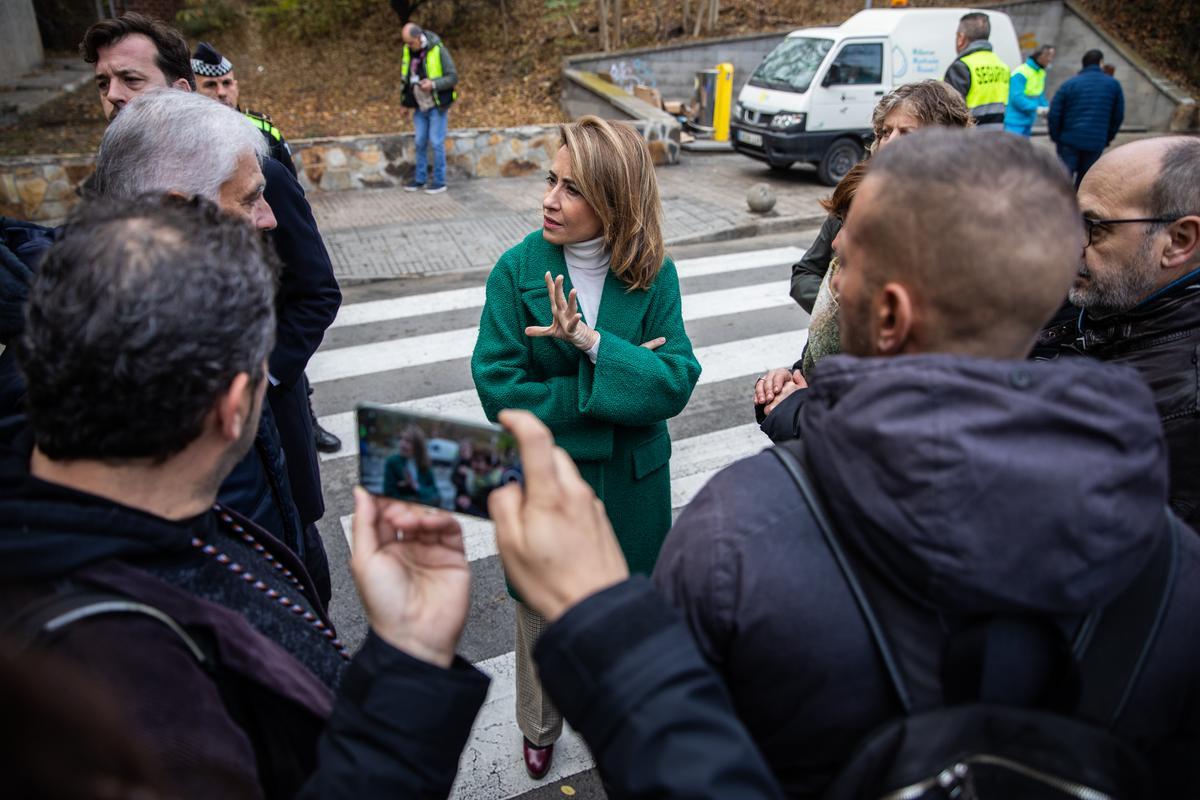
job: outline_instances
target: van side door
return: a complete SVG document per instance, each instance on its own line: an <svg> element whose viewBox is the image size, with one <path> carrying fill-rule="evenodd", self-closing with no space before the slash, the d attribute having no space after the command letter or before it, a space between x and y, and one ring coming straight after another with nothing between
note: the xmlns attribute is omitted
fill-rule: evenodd
<svg viewBox="0 0 1200 800"><path fill-rule="evenodd" d="M884 93L886 79L884 61L885 41L881 39L858 39L845 41L827 65L818 85L814 87L811 111L806 129L811 132L844 130L866 132L871 131L871 117L874 107Z"/></svg>

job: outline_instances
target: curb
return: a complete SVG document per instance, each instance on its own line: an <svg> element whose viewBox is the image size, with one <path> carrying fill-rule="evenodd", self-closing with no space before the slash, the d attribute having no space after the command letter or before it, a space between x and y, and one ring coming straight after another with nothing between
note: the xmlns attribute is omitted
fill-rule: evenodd
<svg viewBox="0 0 1200 800"><path fill-rule="evenodd" d="M804 228L819 226L825 221L827 214L801 216L799 215L766 217L762 219L707 233L677 237L664 241L667 247L726 241L765 235L803 230Z"/></svg>

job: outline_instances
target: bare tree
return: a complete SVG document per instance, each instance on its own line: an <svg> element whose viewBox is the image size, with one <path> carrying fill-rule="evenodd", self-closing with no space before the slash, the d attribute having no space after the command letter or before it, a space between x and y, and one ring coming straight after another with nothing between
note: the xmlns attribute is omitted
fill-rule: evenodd
<svg viewBox="0 0 1200 800"><path fill-rule="evenodd" d="M719 12L719 0L697 0L696 12L692 27L692 36L698 36L704 28L711 33L716 29ZM685 36L688 30L689 0L684 0L683 9L683 25Z"/></svg>
<svg viewBox="0 0 1200 800"><path fill-rule="evenodd" d="M597 0L599 23L600 44L602 50L606 52L611 49L610 43L609 24L609 0Z"/></svg>

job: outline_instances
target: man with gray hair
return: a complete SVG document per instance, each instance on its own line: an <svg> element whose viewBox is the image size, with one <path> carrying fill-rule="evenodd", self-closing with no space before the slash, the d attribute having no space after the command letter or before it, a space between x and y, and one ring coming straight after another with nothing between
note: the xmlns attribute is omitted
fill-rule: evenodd
<svg viewBox="0 0 1200 800"><path fill-rule="evenodd" d="M979 128L985 130L999 130L1003 128L1009 94L1010 73L1008 65L995 53L989 40L991 27L988 15L983 12L969 12L961 18L956 34L955 46L958 56L947 69L944 80L962 95Z"/></svg>
<svg viewBox="0 0 1200 800"><path fill-rule="evenodd" d="M336 314L342 300L332 264L308 202L295 175L275 159L265 159L261 167L265 180L264 198L277 223L269 235L283 264L278 302L276 346L270 357L271 387L268 394L283 451L287 453L286 470L303 532L315 550L324 552L315 524L325 513L315 441L317 423L308 398L310 391L305 369ZM179 32L162 23L129 13L96 23L86 33L80 48L86 62L93 64L106 115L111 121L117 108L150 91L163 88L191 91L196 86L185 40ZM340 443L325 436L324 445L336 450ZM187 80L171 80L178 73L183 73Z"/></svg>
<svg viewBox="0 0 1200 800"><path fill-rule="evenodd" d="M280 181L294 180L277 163L265 158L267 148L262 136L232 109L199 94L170 90L160 90L142 94L129 102L106 130L97 159L93 188L101 198L129 200L150 192L204 197L216 203L224 212L240 217L262 232L276 228L276 218L265 196L264 166L281 170ZM326 603L331 593L328 565L320 535L301 514L277 420L277 395L268 395L270 402L260 420L255 445L222 486L221 500L250 518L292 548L304 561ZM307 394L302 395L306 416Z"/></svg>
<svg viewBox="0 0 1200 800"><path fill-rule="evenodd" d="M1081 312L1044 330L1039 344L1038 355L1076 353L1137 368L1153 391L1169 449L1172 509L1194 527L1200 528L1200 375L1197 370L1197 355L1200 351L1200 138L1176 136L1146 139L1121 146L1102 156L1083 178L1078 195L1088 235L1069 300Z"/></svg>
<svg viewBox="0 0 1200 800"><path fill-rule="evenodd" d="M264 197L266 183L261 166L267 154L266 142L237 112L200 94L160 89L140 96L128 105L128 113L117 116L106 131L97 159L92 189L100 196L127 200L148 193L170 193L208 198L227 212L244 218L260 231L274 230L277 220Z"/></svg>
<svg viewBox="0 0 1200 800"><path fill-rule="evenodd" d="M401 70L402 114L407 115L412 109L415 138L415 152L416 164L414 178L403 187L408 191L417 191L423 188L429 195L446 191L446 170L445 141L449 108L457 98L457 72L449 50L437 34L423 29L415 23L409 22L403 26L401 34L403 42ZM426 188L427 170L427 147L432 147L434 159L431 182Z"/></svg>

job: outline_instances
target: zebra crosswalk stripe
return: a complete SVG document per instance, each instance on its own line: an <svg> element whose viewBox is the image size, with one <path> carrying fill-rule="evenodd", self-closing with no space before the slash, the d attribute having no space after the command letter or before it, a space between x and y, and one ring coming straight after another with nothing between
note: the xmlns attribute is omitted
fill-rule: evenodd
<svg viewBox="0 0 1200 800"><path fill-rule="evenodd" d="M306 370L309 381L313 384L355 376L468 357L474 349L478 331L476 327L406 337L403 348L392 340L320 351L310 360ZM683 318L685 322L727 314L740 313L790 304L787 281L771 283L685 296L683 302Z"/></svg>

